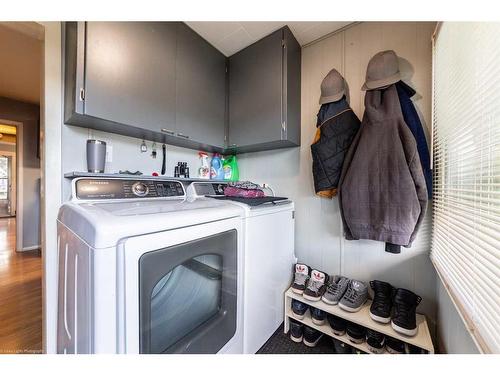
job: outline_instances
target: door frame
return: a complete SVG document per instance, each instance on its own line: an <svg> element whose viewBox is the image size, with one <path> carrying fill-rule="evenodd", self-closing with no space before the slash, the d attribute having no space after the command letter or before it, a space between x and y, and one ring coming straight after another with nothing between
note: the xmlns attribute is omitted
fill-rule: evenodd
<svg viewBox="0 0 500 375"><path fill-rule="evenodd" d="M16 133L16 250L18 252L33 250L32 248L23 248L23 188L24 184L23 167L23 155L24 151L23 134L23 123L15 121L0 119L0 122L4 124L14 126L17 128Z"/></svg>
<svg viewBox="0 0 500 375"><path fill-rule="evenodd" d="M62 155L61 151L63 118L62 111L63 106L62 83L63 71L62 56L63 52L62 33L62 22L52 21L50 22L38 22L43 28L43 54L41 72L40 123L41 197L40 201L41 221L42 282L42 310L43 320L42 337L44 353L55 354L57 350L57 288L58 284L57 233L57 219L58 211L62 201Z"/></svg>

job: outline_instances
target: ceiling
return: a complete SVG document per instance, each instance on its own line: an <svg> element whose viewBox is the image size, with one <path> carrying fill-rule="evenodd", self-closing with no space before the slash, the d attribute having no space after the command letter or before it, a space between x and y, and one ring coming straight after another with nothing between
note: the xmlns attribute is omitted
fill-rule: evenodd
<svg viewBox="0 0 500 375"><path fill-rule="evenodd" d="M298 42L302 46L330 33L340 29L352 22L186 22L189 26L216 48L227 56L229 56L235 53L283 26L288 25Z"/></svg>
<svg viewBox="0 0 500 375"><path fill-rule="evenodd" d="M0 96L25 102L39 104L40 102L40 88L42 53L43 27L33 22L0 22L0 49L2 52L0 60ZM41 28L42 34L39 33Z"/></svg>

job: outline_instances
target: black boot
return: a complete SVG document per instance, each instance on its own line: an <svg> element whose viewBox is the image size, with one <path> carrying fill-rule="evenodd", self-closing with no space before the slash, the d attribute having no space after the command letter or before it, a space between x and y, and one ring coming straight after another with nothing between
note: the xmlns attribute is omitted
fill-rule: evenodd
<svg viewBox="0 0 500 375"><path fill-rule="evenodd" d="M391 315L393 292L393 287L389 283L382 281L376 280L370 281L370 285L374 292L374 298L371 305L370 310L370 315L373 320L380 323L389 323L391 319Z"/></svg>
<svg viewBox="0 0 500 375"><path fill-rule="evenodd" d="M395 312L391 324L393 329L402 334L409 336L415 336L418 329L416 323L416 308L421 301L421 297L406 289L397 289L394 299Z"/></svg>

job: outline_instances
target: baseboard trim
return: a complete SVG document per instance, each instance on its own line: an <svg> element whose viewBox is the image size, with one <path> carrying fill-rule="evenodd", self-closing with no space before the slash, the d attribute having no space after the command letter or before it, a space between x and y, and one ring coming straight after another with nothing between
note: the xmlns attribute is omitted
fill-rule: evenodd
<svg viewBox="0 0 500 375"><path fill-rule="evenodd" d="M31 246L25 247L16 251L21 252L28 251L37 250L41 249L41 245L35 245Z"/></svg>

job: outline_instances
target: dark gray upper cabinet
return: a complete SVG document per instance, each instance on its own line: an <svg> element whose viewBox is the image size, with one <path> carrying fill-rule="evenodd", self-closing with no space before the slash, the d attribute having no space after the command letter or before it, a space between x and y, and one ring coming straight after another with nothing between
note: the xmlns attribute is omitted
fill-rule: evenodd
<svg viewBox="0 0 500 375"><path fill-rule="evenodd" d="M176 24L165 22L88 22L86 29L85 75L85 114L91 116L160 132L162 128L173 129L175 125L175 99L176 33Z"/></svg>
<svg viewBox="0 0 500 375"><path fill-rule="evenodd" d="M194 33L182 22L70 22L65 24L65 123L195 149L222 152L224 147L225 81L226 57Z"/></svg>
<svg viewBox="0 0 500 375"><path fill-rule="evenodd" d="M177 44L176 115L177 130L182 133L181 135L198 142L223 148L224 146L226 102L226 57L185 24L180 22L177 27Z"/></svg>
<svg viewBox="0 0 500 375"><path fill-rule="evenodd" d="M64 27L65 43L65 88L64 117L65 123L195 149L218 152L246 152L300 145L300 47L288 28L283 28L228 58L182 22L67 22Z"/></svg>
<svg viewBox="0 0 500 375"><path fill-rule="evenodd" d="M229 62L229 136L228 147L234 152L246 152L296 146L300 145L300 65L301 53L300 46L289 29L284 27L230 57Z"/></svg>

